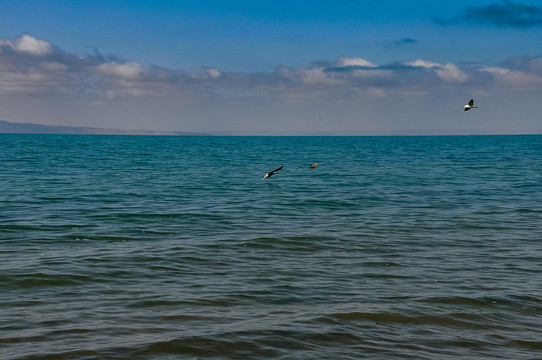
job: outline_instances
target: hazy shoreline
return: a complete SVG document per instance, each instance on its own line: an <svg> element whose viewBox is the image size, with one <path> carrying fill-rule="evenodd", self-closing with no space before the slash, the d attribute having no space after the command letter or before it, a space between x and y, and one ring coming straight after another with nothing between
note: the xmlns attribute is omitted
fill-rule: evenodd
<svg viewBox="0 0 542 360"><path fill-rule="evenodd" d="M468 129L447 133L432 129L410 130L401 130L381 132L369 132L357 135L337 133L326 133L276 134L240 133L232 132L193 132L150 130L121 129L90 127L62 126L47 125L32 123L19 123L0 120L0 134L4 133L11 134L56 134L60 135L64 134L69 135L135 135L168 136L460 136L501 135L540 135L542 132L535 130L527 130L523 129L515 130L509 130L496 129L485 131L474 129Z"/></svg>
<svg viewBox="0 0 542 360"><path fill-rule="evenodd" d="M0 120L0 133L17 133L40 134L68 134L111 135L169 135L173 136L186 135L208 135L204 133L192 132L161 131L147 130L115 129L87 127L65 126L53 126L31 123L18 123Z"/></svg>

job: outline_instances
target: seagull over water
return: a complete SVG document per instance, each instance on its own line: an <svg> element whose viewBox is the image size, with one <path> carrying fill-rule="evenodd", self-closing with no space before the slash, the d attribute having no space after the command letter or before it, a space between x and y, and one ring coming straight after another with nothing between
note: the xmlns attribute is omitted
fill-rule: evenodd
<svg viewBox="0 0 542 360"><path fill-rule="evenodd" d="M472 98L468 103L467 105L464 105L464 111L467 111L473 108L477 108L477 106L474 106L474 101Z"/></svg>
<svg viewBox="0 0 542 360"><path fill-rule="evenodd" d="M279 171L283 169L283 166L282 166L278 168L265 174L262 180L266 179L267 178L276 174L279 174L278 170Z"/></svg>

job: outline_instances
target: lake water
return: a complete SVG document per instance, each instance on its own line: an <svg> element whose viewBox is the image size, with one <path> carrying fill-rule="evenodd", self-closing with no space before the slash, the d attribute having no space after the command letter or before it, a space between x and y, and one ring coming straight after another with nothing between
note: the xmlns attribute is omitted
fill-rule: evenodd
<svg viewBox="0 0 542 360"><path fill-rule="evenodd" d="M542 359L542 136L314 137L173 137L0 134L0 359L512 359ZM282 173L262 181L263 174L283 165Z"/></svg>

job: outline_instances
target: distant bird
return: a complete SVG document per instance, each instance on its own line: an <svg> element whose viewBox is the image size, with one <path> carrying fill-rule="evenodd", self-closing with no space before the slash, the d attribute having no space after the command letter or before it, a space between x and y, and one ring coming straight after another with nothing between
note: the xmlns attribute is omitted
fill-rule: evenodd
<svg viewBox="0 0 542 360"><path fill-rule="evenodd" d="M311 164L310 167L312 169L317 167L317 163L313 163L315 164Z"/></svg>
<svg viewBox="0 0 542 360"><path fill-rule="evenodd" d="M474 106L474 101L472 98L468 103L467 105L464 105L464 111L467 111L473 108L477 108L478 107Z"/></svg>
<svg viewBox="0 0 542 360"><path fill-rule="evenodd" d="M266 179L267 178L276 174L279 174L278 170L279 171L283 169L283 166L282 166L278 168L265 174L262 180Z"/></svg>

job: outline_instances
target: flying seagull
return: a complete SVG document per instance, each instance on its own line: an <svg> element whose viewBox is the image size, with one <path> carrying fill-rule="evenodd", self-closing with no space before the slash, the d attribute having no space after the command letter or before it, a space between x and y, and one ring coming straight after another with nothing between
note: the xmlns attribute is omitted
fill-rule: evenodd
<svg viewBox="0 0 542 360"><path fill-rule="evenodd" d="M279 171L283 169L283 166L282 166L278 168L265 174L262 180L266 179L267 178L276 174L279 174L278 170Z"/></svg>
<svg viewBox="0 0 542 360"><path fill-rule="evenodd" d="M474 101L472 98L468 103L467 105L464 105L464 111L467 111L473 108L477 108L477 106L474 106Z"/></svg>

